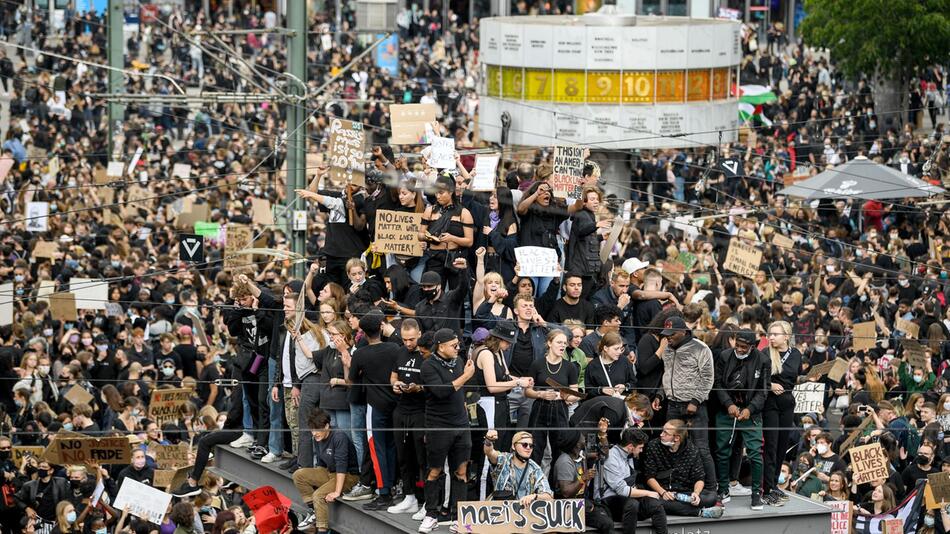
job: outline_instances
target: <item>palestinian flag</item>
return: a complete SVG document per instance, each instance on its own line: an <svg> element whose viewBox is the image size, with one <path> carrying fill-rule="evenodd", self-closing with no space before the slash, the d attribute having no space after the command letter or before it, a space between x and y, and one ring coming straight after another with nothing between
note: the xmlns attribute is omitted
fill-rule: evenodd
<svg viewBox="0 0 950 534"><path fill-rule="evenodd" d="M777 96L768 87L760 85L743 85L738 87L739 105L739 117L742 122L748 122L753 124L757 121L770 128L774 123L763 114L763 105L777 100Z"/></svg>
<svg viewBox="0 0 950 534"><path fill-rule="evenodd" d="M895 509L884 514L869 516L855 513L853 534L882 534L885 520L898 518L902 520L903 528L903 534L915 534L919 523L924 512L924 489L928 480L919 479L915 488Z"/></svg>
<svg viewBox="0 0 950 534"><path fill-rule="evenodd" d="M771 127L774 123L763 114L763 105L754 105L741 102L738 104L739 108L739 118L742 123L756 124L756 120L767 127Z"/></svg>

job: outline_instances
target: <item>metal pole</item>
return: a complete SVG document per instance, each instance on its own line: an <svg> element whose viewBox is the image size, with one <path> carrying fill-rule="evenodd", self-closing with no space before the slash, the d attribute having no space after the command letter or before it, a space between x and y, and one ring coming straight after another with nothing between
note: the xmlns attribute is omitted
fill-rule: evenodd
<svg viewBox="0 0 950 534"><path fill-rule="evenodd" d="M307 119L306 106L306 91L307 69L306 59L307 37L307 1L294 1L287 4L287 18L290 29L295 32L289 39L289 73L302 82L289 84L290 95L300 96L300 100L287 105L287 130L293 134L288 138L287 154L288 158L287 190L286 201L289 207L296 198L295 189L302 189L307 186L306 173L306 152L307 126L301 123ZM285 211L288 232L293 252L305 256L306 232L298 232L293 229L293 210L288 207ZM293 275L302 278L305 265L299 262L293 266ZM337 0L338 7L342 0Z"/></svg>
<svg viewBox="0 0 950 534"><path fill-rule="evenodd" d="M109 93L114 95L125 91L124 76L120 69L124 69L124 38L123 34L124 16L124 0L109 0L107 21L108 27L108 63L110 67L108 82ZM121 126L124 115L124 106L115 101L110 101L108 105L109 121L109 150L110 158L114 157L116 136L121 133ZM50 0L51 5L54 0Z"/></svg>

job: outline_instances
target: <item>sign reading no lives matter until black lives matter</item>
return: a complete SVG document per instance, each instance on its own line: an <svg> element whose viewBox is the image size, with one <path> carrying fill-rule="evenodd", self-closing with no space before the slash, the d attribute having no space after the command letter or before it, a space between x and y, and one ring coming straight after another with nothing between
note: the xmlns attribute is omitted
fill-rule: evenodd
<svg viewBox="0 0 950 534"><path fill-rule="evenodd" d="M422 218L422 213L394 211L390 210L378 210L376 215L375 228L375 252L381 254L391 253L398 255L419 257L423 255L422 242L417 238Z"/></svg>

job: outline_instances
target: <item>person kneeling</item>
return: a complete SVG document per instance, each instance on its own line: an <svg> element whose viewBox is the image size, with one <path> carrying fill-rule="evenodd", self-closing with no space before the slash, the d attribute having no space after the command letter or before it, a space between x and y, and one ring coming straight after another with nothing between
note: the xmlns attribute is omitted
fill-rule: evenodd
<svg viewBox="0 0 950 534"><path fill-rule="evenodd" d="M649 442L644 451L644 469L648 487L660 495L661 501L668 515L691 516L700 516L706 518L720 518L723 513L723 507L715 505L717 498L716 491L705 489L705 472L699 450L693 442L687 440L687 431L685 423L678 419L671 419L663 427L659 438Z"/></svg>
<svg viewBox="0 0 950 534"><path fill-rule="evenodd" d="M310 431L315 444L314 449L313 468L301 468L293 473L293 482L306 504L312 505L314 512L299 524L298 529L304 530L314 524L318 533L328 532L329 504L336 501L344 493L353 487L359 479L360 468L355 447L348 433L331 428L329 414L321 409L314 409L308 419Z"/></svg>
<svg viewBox="0 0 950 534"><path fill-rule="evenodd" d="M629 428L621 432L620 442L611 448L603 465L603 488L598 491L614 519L622 522L624 534L635 534L637 520L651 519L654 534L667 534L667 515L657 491L639 489L635 487L637 477L633 459L639 458L649 437L641 430Z"/></svg>

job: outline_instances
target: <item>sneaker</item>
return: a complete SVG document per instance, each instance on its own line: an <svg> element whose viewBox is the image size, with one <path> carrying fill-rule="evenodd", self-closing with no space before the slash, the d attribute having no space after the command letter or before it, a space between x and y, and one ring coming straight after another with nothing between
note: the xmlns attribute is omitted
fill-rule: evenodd
<svg viewBox="0 0 950 534"><path fill-rule="evenodd" d="M763 497L764 503L770 506L777 507L783 506L786 502L776 495L774 491L767 494Z"/></svg>
<svg viewBox="0 0 950 534"><path fill-rule="evenodd" d="M306 530L313 526L315 522L315 516L313 513L309 513L298 525L298 530Z"/></svg>
<svg viewBox="0 0 950 534"><path fill-rule="evenodd" d="M718 502L722 504L726 504L730 502L731 500L730 492L731 491L727 490L724 492L720 492L718 495Z"/></svg>
<svg viewBox="0 0 950 534"><path fill-rule="evenodd" d="M717 506L712 507L704 508L700 511L700 517L707 518L713 518L717 519L722 517L724 511L723 507Z"/></svg>
<svg viewBox="0 0 950 534"><path fill-rule="evenodd" d="M269 463L274 463L280 458L279 456L269 452L267 454L263 456L260 460L261 462L266 464Z"/></svg>
<svg viewBox="0 0 950 534"><path fill-rule="evenodd" d="M370 502L363 505L362 509L365 511L382 511L387 509L392 506L394 502L392 496L387 494L388 495L380 495Z"/></svg>
<svg viewBox="0 0 950 534"><path fill-rule="evenodd" d="M455 513L450 512L446 510L439 513L438 520L438 524L441 526L446 526L458 523L457 522L457 517Z"/></svg>
<svg viewBox="0 0 950 534"><path fill-rule="evenodd" d="M371 499L375 494L373 489L358 482L350 491L341 497L343 501L354 501Z"/></svg>
<svg viewBox="0 0 950 534"><path fill-rule="evenodd" d="M426 515L423 519L421 523L418 528L418 532L425 534L430 533L434 530L438 528L439 524L438 520L436 518Z"/></svg>
<svg viewBox="0 0 950 534"><path fill-rule="evenodd" d="M190 484L187 481L179 487L176 491L172 492L172 496L179 498L183 498L196 496L201 493L201 488Z"/></svg>
<svg viewBox="0 0 950 534"><path fill-rule="evenodd" d="M415 514L419 509L418 501L414 495L408 495L399 503L389 507L386 511L391 514L411 513Z"/></svg>
<svg viewBox="0 0 950 534"><path fill-rule="evenodd" d="M254 438L249 434L243 433L241 437L236 440L232 441L229 445L233 448L244 448L249 446L254 443Z"/></svg>
<svg viewBox="0 0 950 534"><path fill-rule="evenodd" d="M453 534L458 534L459 532L458 522L457 521L452 523L449 527L449 532Z"/></svg>
<svg viewBox="0 0 950 534"><path fill-rule="evenodd" d="M752 495L752 491L750 487L746 487L739 483L734 484L730 484L728 491L731 495L740 496L747 496Z"/></svg>
<svg viewBox="0 0 950 534"><path fill-rule="evenodd" d="M776 488L771 491L776 495L776 497L780 499L784 502L786 502L790 499L789 495L785 492L777 488Z"/></svg>
<svg viewBox="0 0 950 534"><path fill-rule="evenodd" d="M293 457L279 464L278 467L282 470L288 470L297 465L297 458Z"/></svg>
<svg viewBox="0 0 950 534"><path fill-rule="evenodd" d="M752 493L751 502L751 509L755 511L762 510L763 508L763 502L761 496L759 492Z"/></svg>
<svg viewBox="0 0 950 534"><path fill-rule="evenodd" d="M424 507L420 507L411 517L412 520L417 521L422 521L426 516L426 511Z"/></svg>
<svg viewBox="0 0 950 534"><path fill-rule="evenodd" d="M253 445L248 448L248 452L252 459L261 460L264 456L268 454L267 449L263 447L255 445Z"/></svg>

